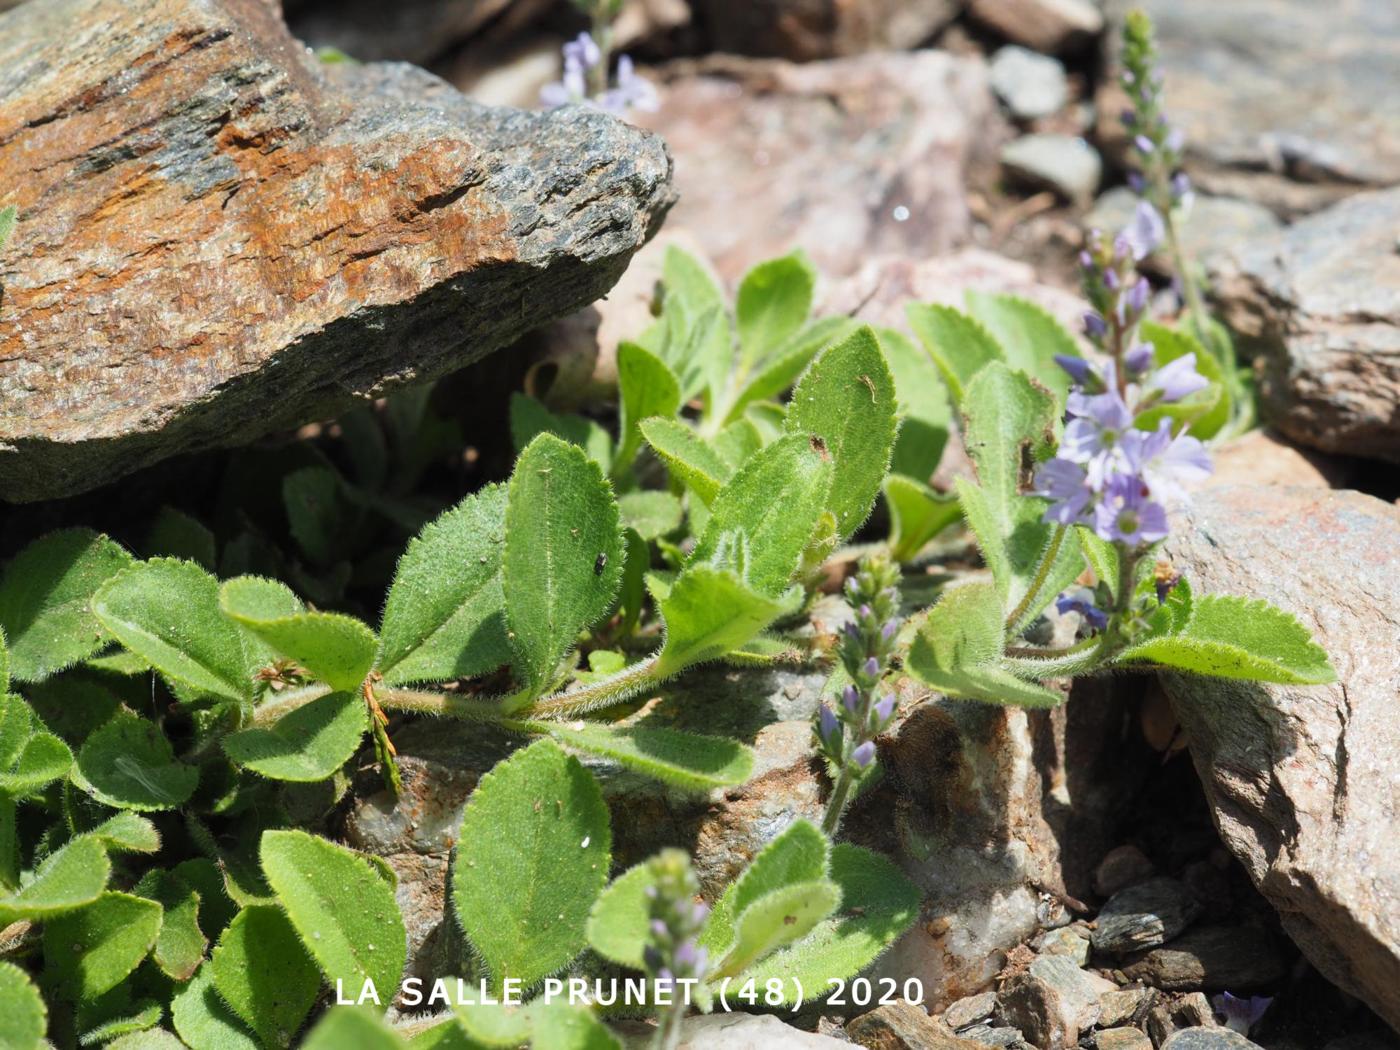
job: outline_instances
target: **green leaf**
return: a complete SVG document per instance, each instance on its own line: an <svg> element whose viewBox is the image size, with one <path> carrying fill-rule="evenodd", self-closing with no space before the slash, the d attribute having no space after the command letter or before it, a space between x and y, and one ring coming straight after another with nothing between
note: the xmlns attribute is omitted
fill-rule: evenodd
<svg viewBox="0 0 1400 1050"><path fill-rule="evenodd" d="M260 859L268 882L304 944L329 982L344 981L344 987L358 991L368 979L379 989L397 988L406 959L407 945L404 925L391 887L364 857L332 843L297 830L268 830L261 837Z"/></svg>
<svg viewBox="0 0 1400 1050"><path fill-rule="evenodd" d="M123 811L115 814L87 833L91 837L99 839L110 852L156 853L161 849L161 836L154 824L148 819L131 812Z"/></svg>
<svg viewBox="0 0 1400 1050"><path fill-rule="evenodd" d="M0 578L0 626L9 650L9 676L20 682L37 682L93 654L107 642L107 635L89 607L94 594L107 581L133 563L130 555L114 541L87 529L71 529L48 534L28 545L11 561Z"/></svg>
<svg viewBox="0 0 1400 1050"><path fill-rule="evenodd" d="M651 552L648 544L634 528L624 528L624 539L626 551L619 597L619 608L621 616L620 630L625 634L635 631L643 611L646 595L646 575L650 565Z"/></svg>
<svg viewBox="0 0 1400 1050"><path fill-rule="evenodd" d="M301 1045L301 1050L403 1050L408 1045L400 1036L369 1010L340 1007L329 1010Z"/></svg>
<svg viewBox="0 0 1400 1050"><path fill-rule="evenodd" d="M199 769L177 761L168 739L156 724L122 708L110 721L90 735L79 752L73 777L75 784L101 802L118 808L145 811L172 809L188 800L199 782Z"/></svg>
<svg viewBox="0 0 1400 1050"><path fill-rule="evenodd" d="M611 839L609 816L596 781L580 764L551 741L540 740L511 756L482 778L466 804L460 831L452 887L455 911L468 937L481 955L497 990L506 977L517 978L527 988L571 962L585 946L585 925L592 905L607 880Z"/></svg>
<svg viewBox="0 0 1400 1050"><path fill-rule="evenodd" d="M439 517L411 541L399 565L385 605L378 668L388 684L456 679L486 673L509 661L510 653L506 632L500 570L504 540L506 489L500 485L488 485Z"/></svg>
<svg viewBox="0 0 1400 1050"><path fill-rule="evenodd" d="M198 892L183 879L171 872L153 868L140 881L133 892L161 904L163 911L162 925L152 953L153 960L161 971L174 980L182 982L191 978L203 961L208 942L200 928L198 918L200 898Z"/></svg>
<svg viewBox="0 0 1400 1050"><path fill-rule="evenodd" d="M480 1050L481 1044L471 1038L459 1022L453 1017L430 1028L418 1031L407 1043L412 1050Z"/></svg>
<svg viewBox="0 0 1400 1050"><path fill-rule="evenodd" d="M791 336L771 353L747 379L734 398L722 421L728 423L742 417L749 405L777 397L789 389L818 353L834 343L847 337L857 326L857 322L845 315L818 319Z"/></svg>
<svg viewBox="0 0 1400 1050"><path fill-rule="evenodd" d="M550 435L541 435L521 454L510 482L506 518L503 582L516 674L531 696L545 689L579 632L604 614L617 593L624 559L618 512L611 490L598 465L576 448Z"/></svg>
<svg viewBox="0 0 1400 1050"><path fill-rule="evenodd" d="M640 423L641 433L674 478L690 489L701 502L708 506L732 473L732 469L717 452L685 424L676 420L654 417Z"/></svg>
<svg viewBox="0 0 1400 1050"><path fill-rule="evenodd" d="M762 433L752 421L742 418L728 424L714 437L712 444L715 450L725 461L732 470L737 470L756 452L764 445Z"/></svg>
<svg viewBox="0 0 1400 1050"><path fill-rule="evenodd" d="M681 404L681 390L676 376L664 362L642 347L632 342L622 341L617 347L617 365L620 405L618 450L612 465L614 474L630 466L643 441L639 426L642 420L655 416L671 418L679 411Z"/></svg>
<svg viewBox="0 0 1400 1050"><path fill-rule="evenodd" d="M1015 677L1003 666L1004 626L1001 600L993 583L973 582L948 590L929 611L910 648L906 666L917 679L947 695L1029 707L1057 707L1065 698L1060 694Z"/></svg>
<svg viewBox="0 0 1400 1050"><path fill-rule="evenodd" d="M12 1050L37 1050L42 1045L47 1025L47 1009L37 989L23 970L9 962L0 962L0 1044Z"/></svg>
<svg viewBox="0 0 1400 1050"><path fill-rule="evenodd" d="M281 488L284 509L288 519L290 533L300 549L311 561L321 565L329 565L343 557L347 521L354 522L360 514L350 502L341 476L328 466L315 465L296 470L283 477Z"/></svg>
<svg viewBox="0 0 1400 1050"><path fill-rule="evenodd" d="M224 750L233 761L271 779L296 782L318 782L334 774L358 749L367 725L365 703L356 693L334 693L319 698L289 712L271 726L249 728L230 735L223 740Z"/></svg>
<svg viewBox="0 0 1400 1050"><path fill-rule="evenodd" d="M598 723L524 722L529 732L546 734L565 746L611 759L622 765L686 790L703 791L745 783L752 771L754 754L750 748L729 738L696 734L664 727L617 727Z"/></svg>
<svg viewBox="0 0 1400 1050"><path fill-rule="evenodd" d="M259 1043L216 994L213 982L213 967L206 964L200 968L191 981L176 992L171 1002L172 1019L176 1031L187 1045L205 1050L261 1050Z"/></svg>
<svg viewBox="0 0 1400 1050"><path fill-rule="evenodd" d="M692 555L691 566L712 561L727 538L738 532L748 538L749 551L743 582L756 593L775 598L787 588L824 509L833 469L807 438L791 435L763 448L726 484L713 501L710 518Z"/></svg>
<svg viewBox="0 0 1400 1050"><path fill-rule="evenodd" d="M588 945L597 953L610 961L636 969L644 969L643 950L650 940L651 902L647 892L655 883L654 871L649 861L642 861L620 876L596 899L590 914L586 929Z"/></svg>
<svg viewBox="0 0 1400 1050"><path fill-rule="evenodd" d="M104 584L93 598L92 607L99 620L124 646L143 657L164 675L200 691L233 700L251 699L254 670L237 626L220 613L218 581L193 563L168 559L157 559L131 566Z"/></svg>
<svg viewBox="0 0 1400 1050"><path fill-rule="evenodd" d="M653 540L673 532L681 525L683 510L680 500L669 492L650 490L629 492L617 498L622 521L625 526L635 529L644 540Z"/></svg>
<svg viewBox="0 0 1400 1050"><path fill-rule="evenodd" d="M12 695L4 698L4 707L7 713L4 727L11 730L9 741L5 742L4 750L8 752L15 743L19 743L19 753L8 759L0 757L0 792L12 799L20 799L33 794L69 772L73 761L72 753L64 742L52 733L41 731L30 734L29 728L34 722L32 712L21 698ZM22 724L23 742L16 741L14 733Z"/></svg>
<svg viewBox="0 0 1400 1050"><path fill-rule="evenodd" d="M1187 423L1190 433L1203 440L1216 436L1229 423L1232 409L1228 385L1220 364L1189 332L1169 328L1153 322L1144 322L1140 329L1141 337L1154 347L1154 366L1159 368L1189 353L1195 353L1197 371L1210 382L1209 386L1174 403L1149 408L1137 418L1135 425L1144 430L1155 430L1160 419L1169 418L1178 423ZM1174 426L1176 432L1182 427Z"/></svg>
<svg viewBox="0 0 1400 1050"><path fill-rule="evenodd" d="M216 570L217 556L215 536L208 528L189 515L169 506L162 506L156 516L147 539L145 551L148 557L164 556L193 561L212 573Z"/></svg>
<svg viewBox="0 0 1400 1050"><path fill-rule="evenodd" d="M977 321L953 308L935 304L908 304L907 315L910 327L926 348L942 375L955 406L961 406L967 389L974 377L988 364L1006 361L1006 356L994 337Z"/></svg>
<svg viewBox="0 0 1400 1050"><path fill-rule="evenodd" d="M1286 684L1315 685L1336 682L1336 673L1325 651L1312 638L1311 634L1293 615L1263 601L1224 595L1207 595L1194 600L1188 623L1180 633L1154 638L1126 649L1118 658L1121 663L1150 662L1209 676Z"/></svg>
<svg viewBox="0 0 1400 1050"><path fill-rule="evenodd" d="M749 641L787 610L782 602L759 595L739 581L732 573L702 565L690 565L677 577L665 598L657 602L666 629L665 640L659 656L656 670L659 677L669 676L688 666L717 658Z"/></svg>
<svg viewBox="0 0 1400 1050"><path fill-rule="evenodd" d="M0 248L3 248L10 238L16 225L17 207L12 204L0 210Z"/></svg>
<svg viewBox="0 0 1400 1050"><path fill-rule="evenodd" d="M510 423L513 443L517 451L522 451L540 434L550 434L564 441L578 446L606 472L611 469L613 444L612 438L602 426L593 420L577 415L556 415L536 399L525 394L515 393L510 398Z"/></svg>
<svg viewBox="0 0 1400 1050"><path fill-rule="evenodd" d="M816 272L803 253L796 252L760 263L745 274L738 289L736 301L736 319L742 358L750 366L760 362L798 331L806 321L811 309Z"/></svg>
<svg viewBox="0 0 1400 1050"><path fill-rule="evenodd" d="M921 483L901 475L891 474L884 482L884 491L891 518L890 552L893 559L899 562L911 561L939 533L959 520L962 514L957 498L938 493Z"/></svg>
<svg viewBox="0 0 1400 1050"><path fill-rule="evenodd" d="M285 914L276 907L263 905L244 908L224 931L211 957L214 989L235 1014L256 1033L265 1046L289 1047L320 992L321 980L317 967L302 945Z"/></svg>
<svg viewBox="0 0 1400 1050"><path fill-rule="evenodd" d="M106 892L85 908L50 919L44 924L43 941L46 970L58 995L74 1002L94 999L119 984L140 964L155 944L162 924L162 907L154 901L124 893Z"/></svg>
<svg viewBox="0 0 1400 1050"><path fill-rule="evenodd" d="M843 540L852 535L868 516L890 462L898 424L894 383L873 329L863 326L843 341L825 350L805 373L795 389L787 418L789 434L820 437L833 461L833 475L826 508L836 515L838 537Z"/></svg>
<svg viewBox="0 0 1400 1050"><path fill-rule="evenodd" d="M139 1031L131 1032L105 1045L105 1050L185 1050L185 1044L175 1036L163 1029L152 1028ZM164 1011L157 1002L155 1006L156 1021L163 1015Z"/></svg>
<svg viewBox="0 0 1400 1050"><path fill-rule="evenodd" d="M317 679L340 691L358 690L374 663L378 642L373 631L358 619L337 613L308 612L290 589L276 581L253 576L242 576L226 581L220 588L220 607L224 614L247 629L282 655L295 661Z"/></svg>
<svg viewBox="0 0 1400 1050"><path fill-rule="evenodd" d="M920 894L895 865L885 857L843 842L831 849L830 878L841 890L842 908L798 942L767 957L745 973L745 981L752 977L761 988L773 977L781 981L788 1006L798 999L794 977L811 996L813 989L829 990L831 978L850 978L864 969L918 919Z"/></svg>
<svg viewBox="0 0 1400 1050"><path fill-rule="evenodd" d="M800 819L794 821L761 850L738 879L729 886L714 907L700 935L700 942L715 955L729 947L734 937L737 917L760 898L789 886L822 881L827 877L830 844L824 834L810 821Z"/></svg>
<svg viewBox="0 0 1400 1050"><path fill-rule="evenodd" d="M622 1050L622 1044L589 1009L566 1002L541 1002L532 1012L532 1047L543 1050Z"/></svg>
<svg viewBox="0 0 1400 1050"><path fill-rule="evenodd" d="M900 424L890 468L892 473L903 475L920 483L926 483L939 465L952 428L952 417L947 388L929 354L900 331L886 328L878 331L881 347L895 385Z"/></svg>
<svg viewBox="0 0 1400 1050"><path fill-rule="evenodd" d="M79 1003L74 1019L79 1032L78 1045L89 1046L101 1045L108 1050L114 1045L141 1045L137 1041L148 1035L162 1019L165 1011L163 1005L150 998L135 999L132 988L120 985L93 1003Z"/></svg>
<svg viewBox="0 0 1400 1050"><path fill-rule="evenodd" d="M990 333L1002 350L1010 367L1021 370L1047 387L1056 395L1058 404L1064 404L1071 377L1054 362L1055 355L1082 357L1077 341L1054 317L1041 307L1025 299L1012 295L968 290L965 295L968 311Z"/></svg>
<svg viewBox="0 0 1400 1050"><path fill-rule="evenodd" d="M105 888L112 869L107 853L98 839L87 836L80 836L46 859L37 869L32 879L19 892L0 899L0 925L6 925L19 919L47 920L54 916L86 906L97 900Z"/></svg>
<svg viewBox="0 0 1400 1050"><path fill-rule="evenodd" d="M804 936L835 911L841 900L841 889L829 880L789 885L766 894L745 908L736 921L733 943L713 974L715 978L737 975L768 954Z"/></svg>

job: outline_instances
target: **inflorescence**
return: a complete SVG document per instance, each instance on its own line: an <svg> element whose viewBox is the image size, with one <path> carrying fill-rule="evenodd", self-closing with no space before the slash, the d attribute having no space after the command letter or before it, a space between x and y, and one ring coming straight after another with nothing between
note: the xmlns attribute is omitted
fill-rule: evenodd
<svg viewBox="0 0 1400 1050"><path fill-rule="evenodd" d="M547 84L541 90L541 103L550 108L571 104L591 105L619 116L631 110L650 112L658 108L659 100L654 86L636 72L633 60L626 54L618 56L615 76L611 85L599 90L590 91L590 81L595 80L607 62L605 51L590 32L581 32L575 39L563 44L563 74L561 80Z"/></svg>

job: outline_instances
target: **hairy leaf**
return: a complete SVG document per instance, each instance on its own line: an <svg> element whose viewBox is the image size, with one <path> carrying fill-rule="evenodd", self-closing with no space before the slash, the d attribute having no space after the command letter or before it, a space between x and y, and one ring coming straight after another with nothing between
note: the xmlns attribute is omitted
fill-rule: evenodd
<svg viewBox="0 0 1400 1050"><path fill-rule="evenodd" d="M891 474L884 482L884 492L889 508L891 521L890 556L900 562L910 561L938 534L961 518L960 504L956 498L938 493L921 483L897 474Z"/></svg>
<svg viewBox="0 0 1400 1050"><path fill-rule="evenodd" d="M709 505L732 473L732 469L717 452L685 424L676 420L653 417L640 423L641 433L674 478L688 487L703 504Z"/></svg>
<svg viewBox="0 0 1400 1050"><path fill-rule="evenodd" d="M321 986L320 974L284 913L276 907L262 905L243 909L223 933L211 957L214 988L231 1010L258 1035L265 1046L289 1047L313 1005Z"/></svg>
<svg viewBox="0 0 1400 1050"><path fill-rule="evenodd" d="M541 435L520 455L510 482L506 518L503 582L516 673L530 695L536 695L548 685L565 653L571 648L579 631L604 615L616 594L621 579L623 549L617 505L599 467L578 449L550 435Z"/></svg>
<svg viewBox="0 0 1400 1050"><path fill-rule="evenodd" d="M346 988L359 989L367 978L383 989L397 988L406 958L407 944L404 926L392 888L366 858L326 840L295 830L270 830L263 833L260 856L265 877L304 944L329 982L343 981Z"/></svg>
<svg viewBox="0 0 1400 1050"><path fill-rule="evenodd" d="M162 907L154 901L124 893L107 892L82 909L61 915L45 922L43 941L46 968L58 995L73 1002L94 999L118 985L139 965L155 944L162 922Z"/></svg>
<svg viewBox="0 0 1400 1050"><path fill-rule="evenodd" d="M524 723L530 732L546 734L568 747L605 757L676 787L693 791L705 791L744 783L752 772L754 752L743 744L725 737L703 735L662 727L635 726L619 727L598 723L571 723L540 721Z"/></svg>
<svg viewBox="0 0 1400 1050"><path fill-rule="evenodd" d="M1021 370L1047 387L1056 395L1058 404L1063 404L1069 388L1070 376L1054 362L1055 355L1082 357L1075 338L1045 309L1019 296L970 290L965 293L968 311L992 336L1003 351L1005 361L1014 369Z"/></svg>
<svg viewBox="0 0 1400 1050"><path fill-rule="evenodd" d="M0 698L0 780L0 794L16 800L32 795L69 772L73 759L71 751L59 737L41 729L35 733L34 728L39 725L28 705L19 697L11 694Z"/></svg>
<svg viewBox="0 0 1400 1050"><path fill-rule="evenodd" d="M207 964L202 966L192 979L175 993L171 1003L172 1021L177 1032L187 1045L205 1050L261 1050L260 1044L246 1027L221 1000L214 989L212 966Z"/></svg>
<svg viewBox="0 0 1400 1050"><path fill-rule="evenodd" d="M742 417L750 405L777 397L790 388L816 355L825 348L846 337L857 327L857 322L847 316L834 316L817 320L798 331L771 352L761 364L746 380L733 399L721 422L728 423Z"/></svg>
<svg viewBox="0 0 1400 1050"><path fill-rule="evenodd" d="M107 635L89 607L94 594L107 581L133 563L130 555L114 541L87 529L71 529L48 534L28 545L12 560L0 577L0 626L9 650L9 676L20 682L37 682L97 652L107 641Z"/></svg>
<svg viewBox="0 0 1400 1050"><path fill-rule="evenodd" d="M744 417L728 424L716 434L712 442L714 449L726 462L732 470L738 470L764 443L763 436L756 424Z"/></svg>
<svg viewBox="0 0 1400 1050"><path fill-rule="evenodd" d="M611 469L613 446L612 438L600 424L583 416L567 414L559 415L551 412L543 403L528 395L515 393L510 398L510 424L513 443L517 451L523 451L540 434L550 434L564 441L578 446L606 472Z"/></svg>
<svg viewBox="0 0 1400 1050"><path fill-rule="evenodd" d="M0 962L0 1044L12 1050L37 1050L42 1045L47 1026L47 1009L37 989L23 970L9 962Z"/></svg>
<svg viewBox="0 0 1400 1050"><path fill-rule="evenodd" d="M624 494L617 499L623 525L634 529L645 540L653 540L673 532L681 525L683 510L680 500L669 492L642 490Z"/></svg>
<svg viewBox="0 0 1400 1050"><path fill-rule="evenodd" d="M656 881L649 861L642 861L620 876L598 897L591 910L586 929L588 945L597 953L610 961L636 969L643 969L643 950L650 939L650 918L651 900L647 894Z"/></svg>
<svg viewBox="0 0 1400 1050"><path fill-rule="evenodd" d="M47 858L37 869L32 879L18 892L0 899L0 925L6 925L19 919L45 920L88 905L97 900L105 888L112 869L107 853L98 839L81 835Z"/></svg>
<svg viewBox="0 0 1400 1050"><path fill-rule="evenodd" d="M1006 362L1005 354L995 339L979 322L951 307L933 304L910 304L906 309L910 327L929 353L943 376L955 406L961 406L967 389L973 379L985 366L994 362Z"/></svg>
<svg viewBox="0 0 1400 1050"><path fill-rule="evenodd" d="M843 540L852 535L868 516L890 462L898 424L894 382L873 329L865 326L823 352L805 373L795 389L787 418L787 430L794 435L819 437L833 462L833 474L826 506L837 518L837 536Z"/></svg>
<svg viewBox="0 0 1400 1050"><path fill-rule="evenodd" d="M526 988L568 964L585 946L585 926L591 906L607 880L611 835L608 812L595 779L576 761L550 740L540 740L515 754L481 779L465 806L452 885L455 909L464 930L484 960L495 988L500 988L505 977L518 978Z"/></svg>
<svg viewBox="0 0 1400 1050"><path fill-rule="evenodd" d="M168 739L156 724L123 708L110 721L90 735L78 755L74 783L100 801L117 808L150 811L175 808L185 802L194 791L199 779L199 770L176 760Z"/></svg>
<svg viewBox="0 0 1400 1050"><path fill-rule="evenodd" d="M294 709L269 727L254 727L231 734L223 740L224 750L232 760L272 779L297 782L318 782L334 774L358 749L367 725L365 702L356 693L332 693Z"/></svg>
<svg viewBox="0 0 1400 1050"><path fill-rule="evenodd" d="M101 841L110 852L155 853L161 849L161 837L159 831L149 819L127 811L115 814L91 830L88 835Z"/></svg>
<svg viewBox="0 0 1400 1050"><path fill-rule="evenodd" d="M926 483L938 466L952 428L952 417L947 388L928 352L896 329L881 329L878 334L883 352L895 385L900 424L890 468L892 473L903 475L920 483Z"/></svg>
<svg viewBox="0 0 1400 1050"><path fill-rule="evenodd" d="M408 1045L399 1034L373 1013L363 1008L338 1007L328 1011L301 1045L301 1050L402 1050Z"/></svg>
<svg viewBox="0 0 1400 1050"><path fill-rule="evenodd" d="M439 517L411 541L399 564L384 610L378 667L388 684L455 679L489 672L510 660L500 574L504 535L506 487L490 484Z"/></svg>
<svg viewBox="0 0 1400 1050"><path fill-rule="evenodd" d="M677 413L681 405L681 390L676 376L664 362L643 347L623 340L617 347L617 365L620 406L618 451L612 463L614 474L630 466L641 446L642 438L639 425L642 420L655 416L670 418Z"/></svg>
<svg viewBox="0 0 1400 1050"><path fill-rule="evenodd" d="M104 584L93 598L92 607L99 620L124 646L143 657L166 676L200 690L229 700L251 699L254 670L237 626L220 613L218 581L193 563L168 559L157 559L131 566Z"/></svg>
<svg viewBox="0 0 1400 1050"><path fill-rule="evenodd" d="M801 938L836 910L841 898L840 888L829 880L788 885L763 895L742 911L735 922L734 941L714 972L716 978L739 974L768 954Z"/></svg>
<svg viewBox="0 0 1400 1050"><path fill-rule="evenodd" d="M224 614L247 629L283 656L292 659L317 679L340 691L354 691L360 687L374 663L378 642L372 630L356 618L336 613L307 611L293 592L278 581L252 576L241 576L227 581L220 587L220 607Z"/></svg>
<svg viewBox="0 0 1400 1050"><path fill-rule="evenodd" d="M1151 662L1210 676L1289 684L1316 685L1336 681L1336 673L1325 651L1312 638L1310 633L1293 615L1266 602L1225 595L1207 595L1194 600L1186 627L1180 633L1154 638L1130 648L1119 656L1119 662Z"/></svg>
<svg viewBox="0 0 1400 1050"><path fill-rule="evenodd" d="M105 1050L185 1050L185 1044L175 1036L161 1028L149 1028L124 1035L105 1045ZM165 1011L159 1004L152 1002L154 1023L159 1021Z"/></svg>
<svg viewBox="0 0 1400 1050"><path fill-rule="evenodd" d="M153 960L161 971L174 980L185 981L192 977L203 961L208 942L200 928L198 918L200 896L183 878L171 872L153 868L140 881L133 892L161 904L163 911L161 928L152 952Z"/></svg>
<svg viewBox="0 0 1400 1050"><path fill-rule="evenodd" d="M668 594L657 603L666 628L665 640L658 658L657 673L663 676L672 674L687 666L717 658L749 641L785 611L783 603L756 593L739 581L734 574L704 565L690 565L677 577Z"/></svg>
<svg viewBox="0 0 1400 1050"><path fill-rule="evenodd" d="M208 571L215 572L217 565L216 537L208 528L186 513L169 506L162 506L157 514L148 536L145 551L148 557L164 556L193 561Z"/></svg>
<svg viewBox="0 0 1400 1050"><path fill-rule="evenodd" d="M762 361L798 331L806 321L811 309L816 273L811 264L800 251L760 263L747 272L740 283L736 300L736 319L742 358L750 366Z"/></svg>
<svg viewBox="0 0 1400 1050"><path fill-rule="evenodd" d="M700 936L700 941L715 955L729 947L733 940L738 916L761 897L789 886L824 881L827 875L830 844L824 834L810 821L800 819L793 822L760 851L738 879L729 886L714 907Z"/></svg>

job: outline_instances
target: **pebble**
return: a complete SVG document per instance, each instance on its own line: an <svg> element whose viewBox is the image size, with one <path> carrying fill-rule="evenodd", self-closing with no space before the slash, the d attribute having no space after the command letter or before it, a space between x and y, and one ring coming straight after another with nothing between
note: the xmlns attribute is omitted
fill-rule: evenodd
<svg viewBox="0 0 1400 1050"><path fill-rule="evenodd" d="M1060 929L1048 931L1038 937L1034 946L1042 955L1053 956L1063 956L1073 961L1076 966L1083 967L1087 965L1090 953L1090 942L1083 931L1076 927L1066 927Z"/></svg>
<svg viewBox="0 0 1400 1050"><path fill-rule="evenodd" d="M1131 1027L1121 1027L1101 1030L1095 1033L1093 1039L1095 1050L1153 1050L1153 1045L1149 1037L1139 1029Z"/></svg>
<svg viewBox="0 0 1400 1050"><path fill-rule="evenodd" d="M1098 187L1102 174L1102 160L1097 151L1082 138L1060 134L1046 133L1023 136L1007 144L1002 150L1000 158L1004 173L1013 181L1034 189L1050 189L1071 202L1085 202L1090 199Z"/></svg>
<svg viewBox="0 0 1400 1050"><path fill-rule="evenodd" d="M1144 987L1119 989L1107 992L1099 997L1099 1025L1106 1028L1114 1027L1131 1022L1143 1004L1155 995L1154 990Z"/></svg>
<svg viewBox="0 0 1400 1050"><path fill-rule="evenodd" d="M1171 998L1166 1001L1155 1005L1146 1018L1146 1031L1153 1044L1159 1047L1176 1031L1188 1028L1214 1025L1216 1021L1210 1004L1204 993L1196 992Z"/></svg>
<svg viewBox="0 0 1400 1050"><path fill-rule="evenodd" d="M943 1013L943 1021L956 1032L985 1020L991 1016L996 1004L996 996L994 992L989 991L958 1000L950 1005Z"/></svg>
<svg viewBox="0 0 1400 1050"><path fill-rule="evenodd" d="M1155 867L1150 859L1135 845L1125 844L1111 850L1098 865L1094 875L1094 889L1100 896L1108 898L1121 890L1146 880L1155 874ZM1099 227L1106 230L1120 229L1124 222L1116 222L1112 224L1103 224Z"/></svg>
<svg viewBox="0 0 1400 1050"><path fill-rule="evenodd" d="M1122 890L1109 899L1100 911L1092 938L1093 947L1097 950L1118 954L1155 947L1165 943L1180 934L1200 912L1201 906L1188 888L1177 880L1159 877Z"/></svg>
<svg viewBox="0 0 1400 1050"><path fill-rule="evenodd" d="M1052 115L1064 106L1068 97L1068 82L1063 65L1056 59L1016 45L1007 45L997 51L990 62L990 79L994 91L1015 118L1028 121Z"/></svg>
<svg viewBox="0 0 1400 1050"><path fill-rule="evenodd" d="M1259 1050L1258 1045L1239 1033L1224 1027L1194 1027L1183 1029L1172 1034L1161 1046L1161 1050Z"/></svg>
<svg viewBox="0 0 1400 1050"><path fill-rule="evenodd" d="M1273 987L1285 976L1286 964L1273 938L1266 931L1246 926L1198 928L1183 935L1169 944L1129 957L1122 968L1125 978L1165 990L1218 992L1228 990L1240 994Z"/></svg>
<svg viewBox="0 0 1400 1050"><path fill-rule="evenodd" d="M997 1026L982 1024L958 1032L962 1037L985 1046L1000 1048L1014 1048L1026 1045L1023 1034L1018 1028L1007 1026Z"/></svg>
<svg viewBox="0 0 1400 1050"><path fill-rule="evenodd" d="M880 1006L850 1022L845 1029L846 1036L857 1045L878 1050L897 1047L901 1050L981 1050L980 1044L954 1034L951 1028L943 1022L928 1015L922 1007L906 1002L897 1002Z"/></svg>

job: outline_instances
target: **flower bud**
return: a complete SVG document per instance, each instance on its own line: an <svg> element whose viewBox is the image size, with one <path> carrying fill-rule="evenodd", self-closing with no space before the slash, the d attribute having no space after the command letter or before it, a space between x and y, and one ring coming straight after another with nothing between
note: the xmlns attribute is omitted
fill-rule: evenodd
<svg viewBox="0 0 1400 1050"><path fill-rule="evenodd" d="M868 768L874 760L876 749L874 743L870 741L866 741L853 750L851 757L856 766L862 770Z"/></svg>

